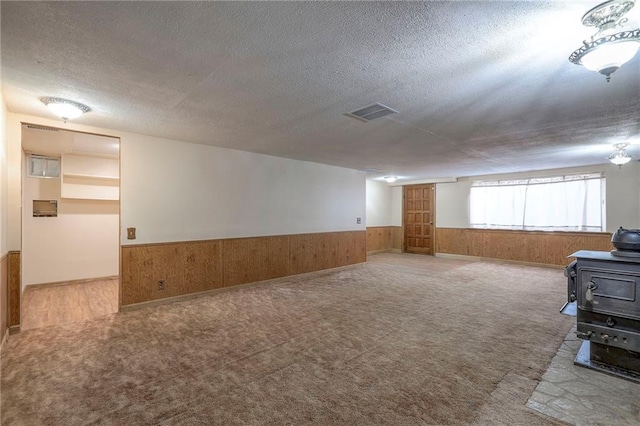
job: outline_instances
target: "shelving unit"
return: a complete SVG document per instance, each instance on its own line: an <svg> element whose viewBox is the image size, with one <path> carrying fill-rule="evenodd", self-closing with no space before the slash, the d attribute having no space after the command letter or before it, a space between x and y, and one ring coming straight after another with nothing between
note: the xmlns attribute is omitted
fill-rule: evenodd
<svg viewBox="0 0 640 426"><path fill-rule="evenodd" d="M117 158L70 154L63 154L62 159L61 190L61 197L71 199L110 200L119 200L119 163Z"/></svg>

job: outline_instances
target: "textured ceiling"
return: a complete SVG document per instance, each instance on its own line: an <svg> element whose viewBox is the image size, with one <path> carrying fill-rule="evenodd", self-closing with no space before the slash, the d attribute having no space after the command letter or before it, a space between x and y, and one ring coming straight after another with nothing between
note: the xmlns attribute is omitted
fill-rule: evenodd
<svg viewBox="0 0 640 426"><path fill-rule="evenodd" d="M45 96L66 97L89 105L93 111L78 119L79 123L358 169L373 169L411 179L464 176L604 163L613 143L626 141L640 143L640 54L615 73L608 84L603 76L570 63L567 58L593 31L581 25L580 18L596 1L375 2L1 2L2 88L9 111L51 117L39 98ZM398 113L366 124L343 114L379 101ZM630 14L627 29L640 26L640 4ZM640 146L631 146L630 153L640 158Z"/></svg>

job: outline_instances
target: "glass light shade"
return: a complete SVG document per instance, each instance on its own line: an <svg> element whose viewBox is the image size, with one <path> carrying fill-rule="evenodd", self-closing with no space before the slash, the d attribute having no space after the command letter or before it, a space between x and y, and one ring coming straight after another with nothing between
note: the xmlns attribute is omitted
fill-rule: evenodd
<svg viewBox="0 0 640 426"><path fill-rule="evenodd" d="M619 166L626 164L631 160L631 156L625 151L619 151L612 154L608 157L611 162L612 163Z"/></svg>
<svg viewBox="0 0 640 426"><path fill-rule="evenodd" d="M83 104L66 99L54 97L45 97L40 99L54 114L60 117L65 121L76 118L92 110L89 107Z"/></svg>
<svg viewBox="0 0 640 426"><path fill-rule="evenodd" d="M609 74L614 71L622 65L632 59L640 46L640 42L633 40L627 40L610 43L605 43L584 54L580 61L583 66L588 69L593 71L600 72L610 70L604 74Z"/></svg>
<svg viewBox="0 0 640 426"><path fill-rule="evenodd" d="M387 176L383 178L386 182L391 183L395 182L397 179L397 177L395 176Z"/></svg>
<svg viewBox="0 0 640 426"><path fill-rule="evenodd" d="M66 120L76 118L82 115L83 111L79 108L71 104L63 103L50 103L46 105L54 114Z"/></svg>

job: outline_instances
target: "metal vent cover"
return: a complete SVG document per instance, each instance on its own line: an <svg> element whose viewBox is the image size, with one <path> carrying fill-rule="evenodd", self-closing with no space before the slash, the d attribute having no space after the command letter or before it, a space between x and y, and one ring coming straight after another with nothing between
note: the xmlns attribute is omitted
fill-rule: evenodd
<svg viewBox="0 0 640 426"><path fill-rule="evenodd" d="M345 114L346 115L359 120L366 122L386 116L392 114L399 112L380 103L375 103L375 104L365 107L359 109Z"/></svg>
<svg viewBox="0 0 640 426"><path fill-rule="evenodd" d="M58 132L59 130L60 129L49 127L39 125L27 124L26 127L30 129L47 131L51 131Z"/></svg>

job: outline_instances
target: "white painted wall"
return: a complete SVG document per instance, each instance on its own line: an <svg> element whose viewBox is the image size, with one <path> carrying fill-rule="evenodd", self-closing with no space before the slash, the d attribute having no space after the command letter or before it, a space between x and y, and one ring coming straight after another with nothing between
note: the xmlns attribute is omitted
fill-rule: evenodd
<svg viewBox="0 0 640 426"><path fill-rule="evenodd" d="M554 176L591 172L604 172L606 181L606 197L605 220L607 232L613 232L620 226L631 228L640 228L640 165L636 160L620 168L611 164L605 164L574 168L568 168L531 172L497 175L481 176L470 178L463 178L455 183L441 183L436 185L436 227L467 228L469 224L469 191L473 180L513 179L531 177Z"/></svg>
<svg viewBox="0 0 640 426"><path fill-rule="evenodd" d="M6 125L7 117L6 105L0 90L0 257L4 256L8 250L7 237L8 225L7 227L8 211L8 173L7 169L8 163L7 159L8 149Z"/></svg>
<svg viewBox="0 0 640 426"><path fill-rule="evenodd" d="M436 184L435 194L436 193L435 201L436 209L436 227L459 228L467 228L469 225L469 193L471 185L471 180L462 180L455 183L448 183Z"/></svg>
<svg viewBox="0 0 640 426"><path fill-rule="evenodd" d="M392 226L403 226L403 186L397 186L392 188L392 197L391 201L392 205Z"/></svg>
<svg viewBox="0 0 640 426"><path fill-rule="evenodd" d="M365 230L365 175L355 170L298 161L147 136L16 114L9 114L10 145L20 141L20 121L119 137L121 141L121 244L134 244L236 237L356 230ZM19 180L10 181L10 209L19 212L20 184ZM19 215L10 222L12 245L20 250ZM136 227L138 239L126 240L126 227ZM20 171L20 163L12 160L12 167ZM357 216L362 218L362 224L355 223ZM18 232L12 231L17 224Z"/></svg>
<svg viewBox="0 0 640 426"><path fill-rule="evenodd" d="M370 227L381 226L391 226L392 220L392 188L385 182L378 182L371 180L366 180L366 226Z"/></svg>
<svg viewBox="0 0 640 426"><path fill-rule="evenodd" d="M122 227L137 227L138 240L128 241L123 233L122 244L291 234L365 229L365 176L354 170L201 145L137 135L123 135L121 139L121 179ZM356 217L362 217L362 224L357 224Z"/></svg>
<svg viewBox="0 0 640 426"><path fill-rule="evenodd" d="M22 201L21 192L21 187L22 171L24 160L24 154L21 147L21 128L19 119L15 114L7 113L6 131L7 137L7 236L7 247L8 251L17 251L21 250L21 228L22 210L21 205Z"/></svg>
<svg viewBox="0 0 640 426"><path fill-rule="evenodd" d="M113 276L119 275L119 203L115 201L81 200L61 199L60 178L45 179L26 176L26 163L23 168L25 174L23 182L23 224L21 260L23 268L22 283L23 288L27 285ZM33 217L33 199L38 200L58 200L58 217Z"/></svg>

